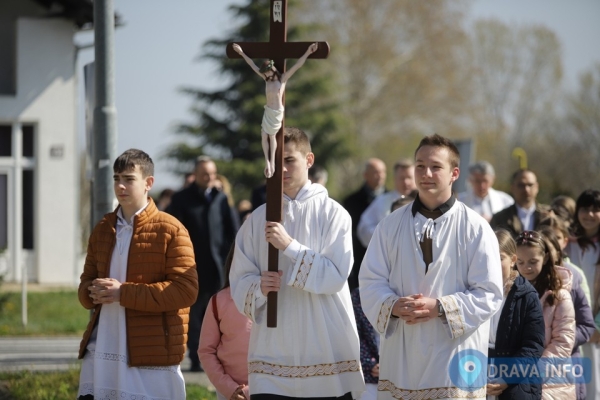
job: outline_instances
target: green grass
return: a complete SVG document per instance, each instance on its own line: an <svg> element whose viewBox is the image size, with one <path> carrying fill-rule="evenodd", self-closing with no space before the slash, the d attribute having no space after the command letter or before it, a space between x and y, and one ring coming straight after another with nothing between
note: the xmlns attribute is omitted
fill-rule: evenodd
<svg viewBox="0 0 600 400"><path fill-rule="evenodd" d="M16 292L6 293L7 299L0 309L0 336L25 336L48 335L82 335L89 319L89 311L85 310L78 301L77 292L73 290L71 291L41 292L29 292L27 297L28 309L28 326L24 328L21 321L21 293Z"/></svg>
<svg viewBox="0 0 600 400"><path fill-rule="evenodd" d="M17 292L1 293L7 297L6 301L0 305L0 336L72 335L82 335L89 319L89 312L82 307L78 300L76 290L70 291L42 292L28 292L28 328L23 328L21 322L21 294ZM0 373L0 382L8 386L11 397L5 397L0 383L0 399L21 400L54 400L75 399L77 394L80 369L76 367L67 371L47 372L33 372L27 371L7 373ZM186 385L187 399L202 400L216 400L216 394L203 387L196 385Z"/></svg>
<svg viewBox="0 0 600 400"><path fill-rule="evenodd" d="M74 368L63 372L35 373L27 371L12 373L0 373L0 381L3 381L8 387L11 400L53 400L76 399L78 389L79 375L79 368ZM216 399L216 394L203 387L195 385L186 385L187 399L202 400L212 400ZM0 398L4 398L1 392Z"/></svg>

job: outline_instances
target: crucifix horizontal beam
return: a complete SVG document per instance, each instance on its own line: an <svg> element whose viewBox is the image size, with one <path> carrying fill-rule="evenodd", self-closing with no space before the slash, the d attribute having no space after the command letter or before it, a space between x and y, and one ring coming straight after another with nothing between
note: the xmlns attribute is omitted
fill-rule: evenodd
<svg viewBox="0 0 600 400"><path fill-rule="evenodd" d="M277 43L261 42L234 42L241 46L248 57L253 58L276 59L287 59L298 58L303 55L307 48L315 42L284 42ZM319 45L317 51L309 56L308 59L323 59L328 57L330 49L328 42L316 42ZM232 49L233 43L229 43L226 48L226 53L229 59L240 59L243 57ZM286 71L279 70L282 73Z"/></svg>

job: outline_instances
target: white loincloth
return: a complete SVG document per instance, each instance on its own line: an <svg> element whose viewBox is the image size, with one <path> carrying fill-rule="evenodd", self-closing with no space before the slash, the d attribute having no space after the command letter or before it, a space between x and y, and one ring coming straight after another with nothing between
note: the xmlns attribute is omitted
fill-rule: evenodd
<svg viewBox="0 0 600 400"><path fill-rule="evenodd" d="M269 135L276 135L280 128L281 128L284 114L284 106L277 110L275 110L267 106L263 106L265 110L261 126L263 131Z"/></svg>

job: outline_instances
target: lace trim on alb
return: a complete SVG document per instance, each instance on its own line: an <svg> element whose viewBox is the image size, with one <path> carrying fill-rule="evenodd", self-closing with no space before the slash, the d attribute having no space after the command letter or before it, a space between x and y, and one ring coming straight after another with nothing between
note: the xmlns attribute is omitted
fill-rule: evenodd
<svg viewBox="0 0 600 400"><path fill-rule="evenodd" d="M144 395L136 394L120 390L107 388L99 388L94 391L94 387L93 383L88 382L80 384L78 396L93 395L95 400L121 400L125 399L130 400L169 400L171 399L163 398L151 397Z"/></svg>

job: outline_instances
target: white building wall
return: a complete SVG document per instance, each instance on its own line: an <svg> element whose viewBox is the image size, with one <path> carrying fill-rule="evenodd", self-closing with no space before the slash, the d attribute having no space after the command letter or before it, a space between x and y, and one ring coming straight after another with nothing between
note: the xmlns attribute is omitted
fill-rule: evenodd
<svg viewBox="0 0 600 400"><path fill-rule="evenodd" d="M35 259L33 265L34 281L45 284L65 284L74 285L77 281L80 268L77 264L78 222L78 167L76 121L76 78L75 69L76 51L73 41L74 30L71 21L55 19L20 18L17 23L17 96L0 96L0 120L35 124L35 172L34 239Z"/></svg>

